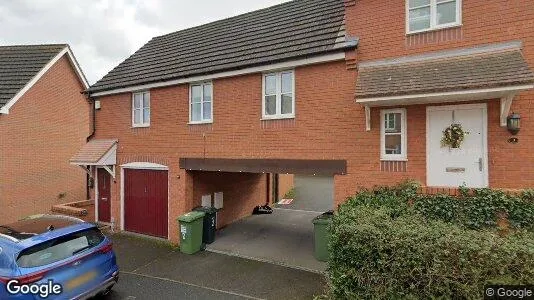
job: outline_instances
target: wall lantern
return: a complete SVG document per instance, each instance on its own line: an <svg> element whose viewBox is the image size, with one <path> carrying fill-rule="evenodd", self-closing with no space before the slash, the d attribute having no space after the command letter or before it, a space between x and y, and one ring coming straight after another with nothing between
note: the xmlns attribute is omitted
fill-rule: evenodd
<svg viewBox="0 0 534 300"><path fill-rule="evenodd" d="M519 114L513 113L511 115L507 117L507 128L509 132L513 135L516 135L520 130L520 120L521 118Z"/></svg>

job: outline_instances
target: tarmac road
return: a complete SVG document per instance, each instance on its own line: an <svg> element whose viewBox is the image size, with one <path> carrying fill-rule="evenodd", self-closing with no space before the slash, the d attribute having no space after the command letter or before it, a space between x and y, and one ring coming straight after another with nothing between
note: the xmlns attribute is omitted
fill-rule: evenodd
<svg viewBox="0 0 534 300"><path fill-rule="evenodd" d="M209 252L201 252L195 255L185 255L161 241L120 234L111 236L121 272L119 282L110 294L100 299L147 299L151 300L174 299L310 299L324 292L325 280L323 275L269 263Z"/></svg>

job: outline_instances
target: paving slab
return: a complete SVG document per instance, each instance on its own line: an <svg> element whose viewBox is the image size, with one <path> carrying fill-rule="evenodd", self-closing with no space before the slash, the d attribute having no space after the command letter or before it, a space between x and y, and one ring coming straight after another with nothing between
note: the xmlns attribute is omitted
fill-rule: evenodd
<svg viewBox="0 0 534 300"><path fill-rule="evenodd" d="M280 209L274 209L273 214L267 215L254 215L232 224L218 231L214 243L207 246L207 250L247 258L269 262L315 272L324 272L327 267L326 263L317 261L313 255L314 251L313 226L312 221L319 213L314 212Z"/></svg>

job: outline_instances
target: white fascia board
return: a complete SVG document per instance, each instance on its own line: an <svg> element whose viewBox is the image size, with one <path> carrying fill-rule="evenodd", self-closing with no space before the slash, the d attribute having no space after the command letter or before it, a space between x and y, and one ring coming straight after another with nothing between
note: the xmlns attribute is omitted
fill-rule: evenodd
<svg viewBox="0 0 534 300"><path fill-rule="evenodd" d="M345 59L345 53L342 52L319 56L279 63L271 64L262 66L246 68L239 70L217 73L209 75L192 77L143 85L139 85L125 88L121 88L107 91L92 93L91 96L96 97L145 90L149 90L155 88L177 85L186 83L207 81L215 79L238 76L248 74L287 69L303 66L321 63L343 60Z"/></svg>
<svg viewBox="0 0 534 300"><path fill-rule="evenodd" d="M106 152L98 162L97 165L103 165L101 166L110 165L115 165L116 163L116 153L117 145L115 144L111 149Z"/></svg>
<svg viewBox="0 0 534 300"><path fill-rule="evenodd" d="M87 89L89 88L89 84L86 77L81 68L72 51L68 45L67 47L67 52L70 60L77 74L85 89Z"/></svg>
<svg viewBox="0 0 534 300"><path fill-rule="evenodd" d="M63 55L67 54L79 78L86 89L90 86L89 85L83 73L69 47L67 46L61 51L40 70L20 91L8 102L0 109L0 114L9 114L9 109L29 90L38 82L41 78Z"/></svg>
<svg viewBox="0 0 534 300"><path fill-rule="evenodd" d="M381 106L403 105L422 104L428 104L444 102L458 102L479 100L492 99L499 99L512 93L515 93L526 90L533 89L534 85L523 85L519 86L511 86L487 89L469 90L440 93L416 94L410 95L394 96L370 98L365 98L357 99L356 102L363 105L372 107Z"/></svg>
<svg viewBox="0 0 534 300"><path fill-rule="evenodd" d="M166 170L170 169L167 166L159 164L146 162L131 162L133 163L127 163L120 166L124 169L132 169L151 170Z"/></svg>

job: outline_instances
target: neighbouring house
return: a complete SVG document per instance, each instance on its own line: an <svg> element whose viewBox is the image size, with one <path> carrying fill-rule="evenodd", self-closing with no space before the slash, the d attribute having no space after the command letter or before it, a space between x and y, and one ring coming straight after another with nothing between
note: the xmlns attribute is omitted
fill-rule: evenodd
<svg viewBox="0 0 534 300"><path fill-rule="evenodd" d="M219 227L250 214L254 206L277 200L280 174L294 174L295 186L305 186L307 196L333 207L362 187L395 183L414 178L427 187L454 188L459 186L521 189L534 186L534 157L528 149L534 140L534 75L531 70L534 60L534 6L521 1L445 0L392 1L382 0L296 0L246 14L154 38L87 90L96 112L94 136L70 162L88 168L96 182L93 193L97 204L97 221L112 223L118 229L178 240L176 217L203 203L219 207ZM516 121L519 114L521 129L517 135L512 135ZM517 113L506 126L511 112Z"/></svg>
<svg viewBox="0 0 534 300"><path fill-rule="evenodd" d="M88 84L69 46L65 44L44 45L0 46L0 224L7 223L32 214L48 213L53 205L87 199L87 174L79 168L68 163L69 159L85 144L90 132L90 116L91 106L82 92L88 88Z"/></svg>

